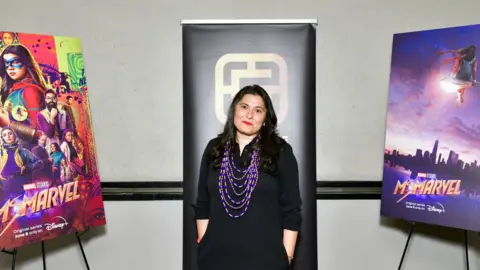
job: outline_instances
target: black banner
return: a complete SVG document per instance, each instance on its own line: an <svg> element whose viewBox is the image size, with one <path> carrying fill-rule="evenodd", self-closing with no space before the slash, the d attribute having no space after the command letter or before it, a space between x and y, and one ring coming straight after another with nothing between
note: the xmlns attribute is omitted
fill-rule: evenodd
<svg viewBox="0 0 480 270"><path fill-rule="evenodd" d="M293 269L310 270L317 270L316 184L315 85L316 36L314 26L310 24L215 24L205 25L183 24L183 70L184 170L184 207L183 250L183 270L197 270L197 237L193 206L195 202L199 168L202 154L209 140L221 132L229 105L234 95L244 86L250 84L258 84L265 88L272 99L279 123L279 132L292 146L298 162L300 175L300 189L303 202L302 211L303 221L293 263Z"/></svg>

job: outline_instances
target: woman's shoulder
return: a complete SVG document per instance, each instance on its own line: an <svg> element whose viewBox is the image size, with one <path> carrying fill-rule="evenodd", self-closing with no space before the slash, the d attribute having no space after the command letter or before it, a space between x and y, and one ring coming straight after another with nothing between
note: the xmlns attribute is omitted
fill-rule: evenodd
<svg viewBox="0 0 480 270"><path fill-rule="evenodd" d="M26 83L23 89L25 95L38 94L43 94L45 90L40 86L36 84L32 83L28 83L27 85Z"/></svg>
<svg viewBox="0 0 480 270"><path fill-rule="evenodd" d="M214 138L210 139L206 145L205 150L205 152L209 152L215 147L219 144L220 140L219 136Z"/></svg>
<svg viewBox="0 0 480 270"><path fill-rule="evenodd" d="M280 137L278 142L280 151L279 150L279 154L280 158L282 158L295 155L294 154L293 152L293 148L287 141Z"/></svg>

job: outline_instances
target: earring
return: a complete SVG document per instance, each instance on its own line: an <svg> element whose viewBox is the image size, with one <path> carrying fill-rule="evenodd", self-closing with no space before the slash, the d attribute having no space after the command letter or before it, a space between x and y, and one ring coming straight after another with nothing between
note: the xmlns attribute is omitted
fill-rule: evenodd
<svg viewBox="0 0 480 270"><path fill-rule="evenodd" d="M266 126L266 123L264 121L263 126Z"/></svg>

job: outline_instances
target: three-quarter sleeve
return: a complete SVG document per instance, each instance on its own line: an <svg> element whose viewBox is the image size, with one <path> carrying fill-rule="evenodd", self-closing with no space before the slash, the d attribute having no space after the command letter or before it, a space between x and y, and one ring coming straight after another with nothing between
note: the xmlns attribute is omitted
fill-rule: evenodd
<svg viewBox="0 0 480 270"><path fill-rule="evenodd" d="M209 196L207 181L209 169L209 164L208 153L211 147L212 141L210 141L207 145L202 156L199 173L199 176L197 190L197 198L194 206L195 212L195 219L209 219L210 195Z"/></svg>
<svg viewBox="0 0 480 270"><path fill-rule="evenodd" d="M287 229L293 231L299 231L302 221L301 211L302 201L299 188L299 175L298 164L292 148L287 142L280 153L278 165L279 170L280 190L280 200L282 212L282 223L283 229Z"/></svg>

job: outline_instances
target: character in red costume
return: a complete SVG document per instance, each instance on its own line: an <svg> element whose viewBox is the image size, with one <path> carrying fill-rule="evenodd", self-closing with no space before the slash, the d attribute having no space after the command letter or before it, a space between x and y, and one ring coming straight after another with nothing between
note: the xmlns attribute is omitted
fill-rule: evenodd
<svg viewBox="0 0 480 270"><path fill-rule="evenodd" d="M21 137L30 141L40 136L36 133L37 125L37 114L45 108L44 94L46 87L46 83L38 64L28 49L24 46L20 44L11 44L4 49L0 56L0 74L2 81L0 92L1 103L11 102L14 108L17 106L28 113L27 121L11 123L12 121L4 107L0 107L0 128L9 125L16 129Z"/></svg>

